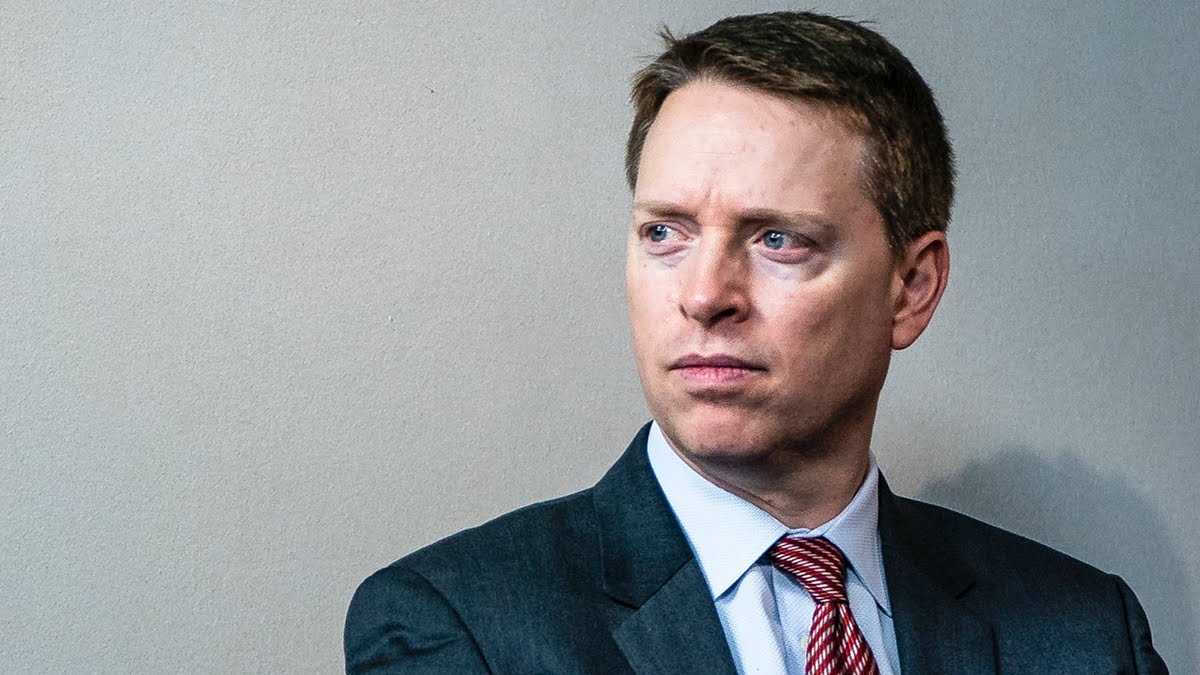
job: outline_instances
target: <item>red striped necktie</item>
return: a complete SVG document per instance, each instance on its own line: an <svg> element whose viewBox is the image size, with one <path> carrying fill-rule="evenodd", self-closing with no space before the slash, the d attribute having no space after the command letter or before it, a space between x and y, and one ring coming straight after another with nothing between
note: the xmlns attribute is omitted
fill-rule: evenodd
<svg viewBox="0 0 1200 675"><path fill-rule="evenodd" d="M807 650L807 675L878 675L878 668L866 640L851 614L845 587L845 560L838 547L825 538L784 537L777 541L767 553L767 557L776 567L792 576L807 590L816 603Z"/></svg>

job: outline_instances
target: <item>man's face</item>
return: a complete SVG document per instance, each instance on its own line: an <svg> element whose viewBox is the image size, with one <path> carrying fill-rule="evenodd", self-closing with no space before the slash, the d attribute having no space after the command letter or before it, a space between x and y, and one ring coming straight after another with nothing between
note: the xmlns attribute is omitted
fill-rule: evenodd
<svg viewBox="0 0 1200 675"><path fill-rule="evenodd" d="M744 463L781 451L826 452L846 442L868 444L876 402L887 371L892 345L893 315L902 283L879 213L862 188L863 139L840 124L832 111L725 84L697 81L668 96L644 143L636 187L626 275L635 356L649 409L675 447L691 460Z"/></svg>

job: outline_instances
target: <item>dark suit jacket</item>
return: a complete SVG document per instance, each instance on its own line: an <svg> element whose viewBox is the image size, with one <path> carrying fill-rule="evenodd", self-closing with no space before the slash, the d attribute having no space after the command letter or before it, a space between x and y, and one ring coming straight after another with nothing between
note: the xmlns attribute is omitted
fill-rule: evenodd
<svg viewBox="0 0 1200 675"><path fill-rule="evenodd" d="M567 674L736 674L735 668L709 591L694 556L650 469L646 453L647 424L596 487L560 499L524 508L415 552L363 581L351 603L344 631L347 672ZM879 526L898 649L903 673L1163 673L1167 670L1153 649L1145 614L1123 580L1046 547L942 508L895 496L881 482Z"/></svg>

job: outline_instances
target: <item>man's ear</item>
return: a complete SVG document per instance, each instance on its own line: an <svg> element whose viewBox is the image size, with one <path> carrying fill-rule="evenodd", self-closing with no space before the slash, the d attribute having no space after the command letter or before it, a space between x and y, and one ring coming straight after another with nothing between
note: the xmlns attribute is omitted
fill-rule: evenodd
<svg viewBox="0 0 1200 675"><path fill-rule="evenodd" d="M945 232L927 232L908 244L896 263L896 274L893 284L893 323L892 348L898 350L904 349L913 344L930 322L947 285L949 270L949 253Z"/></svg>

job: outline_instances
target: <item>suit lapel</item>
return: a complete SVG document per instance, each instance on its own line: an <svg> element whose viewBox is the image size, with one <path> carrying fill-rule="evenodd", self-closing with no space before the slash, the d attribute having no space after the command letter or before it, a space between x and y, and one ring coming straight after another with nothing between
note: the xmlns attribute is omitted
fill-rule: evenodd
<svg viewBox="0 0 1200 675"><path fill-rule="evenodd" d="M604 590L619 608L612 629L613 639L638 675L671 675L700 672L718 675L736 675L736 670L707 585L692 552L651 471L645 449L649 427L644 425L625 453L592 491L601 535ZM968 672L983 675L995 673L997 656L992 628L963 604L975 583L972 572L942 544L937 533L926 531L920 518L910 514L881 478L879 524L887 583L902 673Z"/></svg>
<svg viewBox="0 0 1200 675"><path fill-rule="evenodd" d="M976 584L971 571L952 554L950 547L939 545L937 533L923 532L915 519L905 514L901 501L892 494L885 481L880 481L880 532L887 583L902 673L941 673L964 672L981 674L995 673L997 657L994 636L990 626L969 610L963 602Z"/></svg>
<svg viewBox="0 0 1200 675"><path fill-rule="evenodd" d="M638 675L669 675L701 672L706 673L736 675L736 670L706 582L650 468L645 449L649 428L646 424L636 436L623 456L594 488L593 497L600 525L604 591L623 609L613 627L613 638Z"/></svg>
<svg viewBox="0 0 1200 675"><path fill-rule="evenodd" d="M704 579L697 563L693 560L687 563L660 589L613 632L614 639L636 673L640 675L660 675L694 673L726 673L736 675L729 648Z"/></svg>

